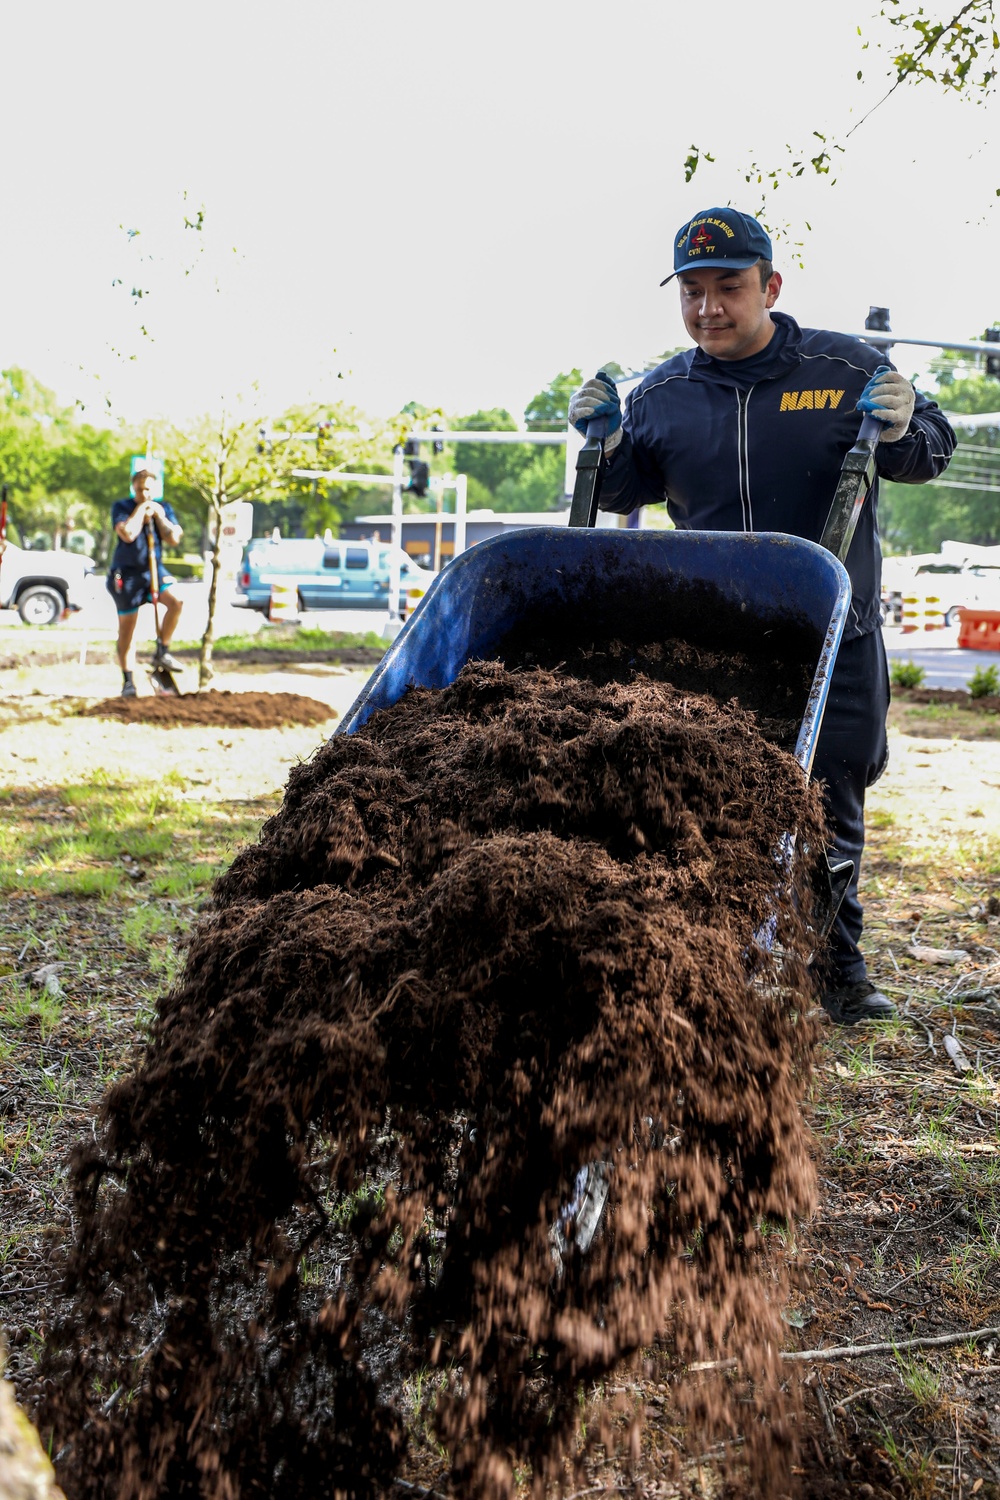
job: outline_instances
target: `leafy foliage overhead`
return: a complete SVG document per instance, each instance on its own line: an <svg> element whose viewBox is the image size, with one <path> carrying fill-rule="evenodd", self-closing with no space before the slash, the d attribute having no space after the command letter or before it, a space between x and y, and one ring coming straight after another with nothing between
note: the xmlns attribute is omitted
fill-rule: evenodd
<svg viewBox="0 0 1000 1500"><path fill-rule="evenodd" d="M829 177L850 136L904 84L929 84L980 103L995 92L1000 39L997 29L994 0L968 0L952 12L950 5L931 14L922 4L914 8L910 0L883 0L877 19L892 28L886 40L876 42L876 54L889 60L891 83L876 103L845 135L843 143L818 130L812 130L807 146L786 146L787 159L774 165L751 160L743 170L746 182L763 189L757 214L767 224L768 189L776 189L782 180L793 179L809 172ZM715 162L715 154L693 142L683 163L684 181L690 183L702 162ZM864 78L864 69L858 68L857 80ZM862 43L862 52L871 46L867 40ZM1000 186L994 185L995 196L1000 197Z"/></svg>

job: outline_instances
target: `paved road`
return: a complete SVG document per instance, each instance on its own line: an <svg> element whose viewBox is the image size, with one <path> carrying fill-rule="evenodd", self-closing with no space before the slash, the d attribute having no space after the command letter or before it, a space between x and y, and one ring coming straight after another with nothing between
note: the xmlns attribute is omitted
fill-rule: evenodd
<svg viewBox="0 0 1000 1500"><path fill-rule="evenodd" d="M974 649L958 649L957 642L959 631L957 626L919 634L903 634L900 628L889 626L883 632L890 664L895 660L914 663L924 669L923 685L928 687L958 689L965 688L974 672L995 665L1000 675L1000 653Z"/></svg>
<svg viewBox="0 0 1000 1500"><path fill-rule="evenodd" d="M105 589L103 574L87 579L88 593L82 609L67 620L45 629L32 627L40 641L49 635L65 638L115 641L117 630L117 617L113 602ZM389 623L387 610L340 610L309 611L302 618L303 624L321 629L363 633L371 630L380 635ZM176 637L178 642L193 642L201 639L207 623L207 585L196 582L179 582L175 589L183 601L184 609ZM215 635L267 633L272 627L260 612L234 607L228 600L222 600L216 608ZM152 609L147 607L141 610L136 639L140 649L156 639ZM15 611L0 611L0 626L26 630Z"/></svg>
<svg viewBox="0 0 1000 1500"><path fill-rule="evenodd" d="M963 688L976 669L995 664L1000 672L1000 653L957 648L958 627L946 628L929 633L904 635L899 627L887 626L883 632L889 660L912 661L925 669L924 685L932 687ZM78 641L115 640L117 616L101 576L88 580L90 593L84 608L69 620L48 629ZM307 611L302 622L320 629L383 634L389 623L388 613L380 610ZM207 585L194 582L179 583L177 589L184 601L184 611L177 638L186 642L199 640L207 622ZM272 628L260 613L235 607L225 599L216 610L216 634L264 633ZM140 616L137 639L141 648L155 640L152 611L145 607ZM1 611L0 626L24 630L15 611ZM49 632L36 628L35 632L41 639Z"/></svg>

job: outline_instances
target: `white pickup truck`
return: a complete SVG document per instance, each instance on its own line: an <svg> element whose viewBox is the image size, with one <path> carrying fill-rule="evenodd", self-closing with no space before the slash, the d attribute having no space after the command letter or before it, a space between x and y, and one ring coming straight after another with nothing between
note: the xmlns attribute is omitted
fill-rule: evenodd
<svg viewBox="0 0 1000 1500"><path fill-rule="evenodd" d="M50 625L82 607L86 599L85 580L96 567L92 558L63 550L25 550L8 540L0 556L0 609L16 609L26 625Z"/></svg>

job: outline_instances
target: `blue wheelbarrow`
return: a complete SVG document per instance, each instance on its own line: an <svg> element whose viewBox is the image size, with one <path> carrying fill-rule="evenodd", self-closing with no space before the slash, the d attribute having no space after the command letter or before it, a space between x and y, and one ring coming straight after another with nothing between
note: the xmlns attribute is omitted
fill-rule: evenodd
<svg viewBox="0 0 1000 1500"><path fill-rule="evenodd" d="M447 688L471 660L518 659L533 642L585 631L588 640L639 643L676 638L699 648L731 651L735 640L743 651L802 665L801 679L807 683L794 752L805 776L810 774L836 657L851 598L851 584L843 563L873 477L878 424L867 418L857 443L846 458L821 544L783 534L596 529L603 433L593 421L580 456L568 526L531 527L485 541L453 560L432 584L335 732L353 734L377 711L394 705L411 687ZM588 1249L608 1199L610 1167L601 1161L583 1165L550 1233L557 1270L568 1254L570 1239L581 1254ZM828 863L829 888L819 892L812 923L818 940L828 932L850 880L853 865ZM794 839L790 833L779 859L791 861ZM763 930L756 940L770 947L771 932Z"/></svg>
<svg viewBox="0 0 1000 1500"><path fill-rule="evenodd" d="M794 752L806 776L810 773L835 661L851 598L851 584L843 563L874 474L874 452L881 427L869 416L845 461L821 544L783 534L599 529L595 527L602 460L603 419L592 421L580 455L568 526L530 527L481 542L454 560L438 575L335 732L353 734L376 711L396 703L411 686L446 687L470 660L501 660L517 645L567 631L571 622L584 622L588 639L646 642L674 636L699 648L731 650L737 640L741 649L805 663L812 673Z"/></svg>

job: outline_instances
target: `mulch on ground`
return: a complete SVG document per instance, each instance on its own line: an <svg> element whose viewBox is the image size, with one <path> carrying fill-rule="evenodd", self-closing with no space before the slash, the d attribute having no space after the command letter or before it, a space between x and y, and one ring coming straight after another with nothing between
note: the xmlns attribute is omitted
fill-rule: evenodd
<svg viewBox="0 0 1000 1500"><path fill-rule="evenodd" d="M446 690L414 690L351 736L337 736L291 773L282 809L216 885L214 907L195 927L183 976L163 1002L139 1069L108 1094L97 1140L79 1147L74 1176L77 1234L68 1265L75 1306L52 1341L41 1418L53 1431L69 1496L377 1495L404 1461L403 1395L417 1379L434 1391L428 1414L461 1495L510 1497L518 1470L532 1472L540 1492L577 1452L578 1389L660 1337L676 1364L727 1353L756 1379L679 1385L673 1396L693 1435L742 1430L741 1462L761 1485L786 1471L792 1456L791 1416L777 1379L782 1277L758 1273L762 1226L809 1212L815 1188L803 1102L810 1078L808 860L780 869L784 834L797 829L799 850L824 848L818 793L743 706L711 695L713 681L761 682L760 709L792 739L804 688L737 657L610 646L556 662L470 664ZM579 1169L598 1162L612 1183L604 1230L586 1256L575 1253L570 1205ZM588 1439L614 1446L617 1416L611 1401ZM551 1228L559 1221L568 1249L555 1256Z"/></svg>
<svg viewBox="0 0 1000 1500"><path fill-rule="evenodd" d="M325 723L337 715L329 705L311 697L285 692L237 692L210 689L196 693L164 694L131 698L116 697L79 709L81 716L115 719L125 723L155 724L171 727L190 725L269 729L289 724L316 725Z"/></svg>
<svg viewBox="0 0 1000 1500"><path fill-rule="evenodd" d="M974 713L995 714L1000 713L1000 697L993 695L983 695L975 698L965 689L927 688L923 687L901 688L894 686L892 690L893 698L911 704L945 704L960 707Z"/></svg>

